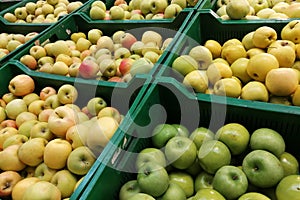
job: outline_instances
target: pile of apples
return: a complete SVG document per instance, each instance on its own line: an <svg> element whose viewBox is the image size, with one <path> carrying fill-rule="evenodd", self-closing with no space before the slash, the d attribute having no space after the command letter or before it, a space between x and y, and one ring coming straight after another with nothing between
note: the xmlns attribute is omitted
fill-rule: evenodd
<svg viewBox="0 0 300 200"><path fill-rule="evenodd" d="M227 123L222 126L214 133L210 129L203 127L198 127L190 133L185 126L176 124L160 124L156 126L152 132L152 146L143 149L137 155L135 163L137 174L136 178L128 181L121 186L119 193L119 200L159 199L166 200L183 200L187 199L200 200L208 199L221 200L247 200L251 199L260 200L269 200L273 199L282 200L291 199L298 200L300 196L299 183L300 185L299 164L295 156L285 151L287 147L282 136L275 130L268 128L259 128L255 130L250 134L246 127L238 123Z"/></svg>
<svg viewBox="0 0 300 200"><path fill-rule="evenodd" d="M38 0L35 2L29 2L25 4L25 5L21 7L17 7L13 12L14 13L8 12L3 15L4 19L10 23L54 23L58 21L60 17L67 15L79 8L84 4L80 1L74 1L70 2L67 0Z"/></svg>
<svg viewBox="0 0 300 200"><path fill-rule="evenodd" d="M123 117L116 108L108 106L104 99L100 97L94 97L89 100L85 106L81 108L75 104L76 100L80 97L76 88L72 85L68 84L64 84L57 89L50 86L45 87L37 92L35 81L29 76L24 74L20 74L15 76L10 80L8 88L10 92L4 93L0 101L0 198L25 199L65 199L69 198L88 172L119 126Z"/></svg>
<svg viewBox="0 0 300 200"><path fill-rule="evenodd" d="M148 74L160 56L172 40L172 37L163 39L162 35L157 32L152 30L144 31L139 40L133 33L122 31L122 30L114 32L112 36L103 35L103 32L99 29L95 28L90 30L86 33L82 32L75 32L71 34L69 39L46 43L44 46L40 45L35 45L30 48L29 52L20 58L20 62L27 66L28 68L42 72L66 76L117 82L128 82L136 74Z"/></svg>
<svg viewBox="0 0 300 200"><path fill-rule="evenodd" d="M235 20L236 19L281 19L281 20L293 18L300 18L300 11L299 13L300 6L300 2L296 1L274 0L218 0L216 3L216 8L217 8L216 12L222 19L226 20L231 19Z"/></svg>
<svg viewBox="0 0 300 200"><path fill-rule="evenodd" d="M14 33L6 33L4 32L0 34L0 59L7 55L14 50L30 40L38 34L37 32L31 32L25 35L24 34Z"/></svg>
<svg viewBox="0 0 300 200"><path fill-rule="evenodd" d="M95 0L91 5L89 9L89 15L91 19L96 20L142 20L147 19L145 20L156 19L169 19L174 18L185 8L191 6L195 6L199 0L170 0L172 1L166 0L133 0L129 1L121 0L116 0L113 6L109 8L106 7L105 3L99 0Z"/></svg>
<svg viewBox="0 0 300 200"><path fill-rule="evenodd" d="M300 105L299 66L300 60L300 47L298 39L300 35L300 28L298 20L293 20L286 24L282 29L280 35L271 27L267 26L262 26L248 33L240 40L236 38L229 39L222 44L215 40L205 40L203 45L198 45L191 48L187 55L181 55L175 59L172 65L173 69L183 76L183 84L194 89L195 92L202 93L220 95L248 100L276 103L298 106Z"/></svg>

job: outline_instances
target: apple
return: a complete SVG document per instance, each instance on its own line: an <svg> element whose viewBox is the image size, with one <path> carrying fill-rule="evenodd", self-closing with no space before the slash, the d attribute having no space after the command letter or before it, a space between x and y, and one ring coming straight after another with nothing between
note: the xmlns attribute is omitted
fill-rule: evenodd
<svg viewBox="0 0 300 200"><path fill-rule="evenodd" d="M241 99L257 101L268 102L269 100L269 93L264 83L257 81L250 81L242 88L241 95L240 94Z"/></svg>
<svg viewBox="0 0 300 200"><path fill-rule="evenodd" d="M53 178L53 176L57 171L57 170L50 168L43 162L41 163L37 166L36 167L34 171L34 177L38 178L41 181L49 181L50 183L52 176Z"/></svg>
<svg viewBox="0 0 300 200"><path fill-rule="evenodd" d="M165 18L176 18L181 11L182 11L182 7L180 5L176 4L169 4L165 9Z"/></svg>
<svg viewBox="0 0 300 200"><path fill-rule="evenodd" d="M197 157L197 148L196 146L191 139L181 136L175 136L168 140L166 144L165 149L165 153L166 159L170 162L172 166L178 169L185 169L192 165Z"/></svg>
<svg viewBox="0 0 300 200"><path fill-rule="evenodd" d="M48 141L52 140L55 136L49 129L48 126L48 122L38 122L37 124L33 125L33 126L30 131L30 138L37 138L37 137L46 139Z"/></svg>
<svg viewBox="0 0 300 200"><path fill-rule="evenodd" d="M37 99L39 100L36 100L32 102L28 105L28 112L36 116L36 117L44 110L44 106L45 102L44 100ZM19 113L18 117L20 115Z"/></svg>
<svg viewBox="0 0 300 200"><path fill-rule="evenodd" d="M186 200L186 195L184 191L177 183L172 182L171 181L167 190L160 198L164 200L171 200L175 199L180 200Z"/></svg>
<svg viewBox="0 0 300 200"><path fill-rule="evenodd" d="M204 142L208 140L210 140L214 139L215 135L212 131L207 128L203 127L199 127L194 130L193 130L189 136L189 137L195 144L198 150L200 148L203 143Z"/></svg>
<svg viewBox="0 0 300 200"><path fill-rule="evenodd" d="M117 70L118 66L116 64L115 60L110 58L106 58L102 60L99 64L99 69L101 74L106 77L112 77L116 75Z"/></svg>
<svg viewBox="0 0 300 200"><path fill-rule="evenodd" d="M262 49L268 47L273 41L277 40L277 33L272 27L266 26L262 26L258 28L254 31L254 33L252 37L253 43L255 47L262 48Z"/></svg>
<svg viewBox="0 0 300 200"><path fill-rule="evenodd" d="M227 165L228 166L224 166L217 170L217 171L214 176L212 184L213 188L223 195L226 199L235 199L237 198L246 192L248 187L248 182L247 177L243 171L239 168L235 166Z"/></svg>
<svg viewBox="0 0 300 200"><path fill-rule="evenodd" d="M30 131L33 126L38 123L40 122L37 120L30 120L28 121L27 121L21 124L22 125L18 127L18 134L26 136L28 139L30 136Z"/></svg>
<svg viewBox="0 0 300 200"><path fill-rule="evenodd" d="M122 185L122 186L119 192L119 200L126 200L135 195L136 194L140 193L141 191L138 184L137 180L130 180L128 181Z"/></svg>
<svg viewBox="0 0 300 200"><path fill-rule="evenodd" d="M14 144L16 145L10 145L0 152L0 159L1 157L0 165L0 169L4 171L10 171L10 170L14 171L18 171L22 170L27 166L19 159L18 155L18 151L20 146L19 144Z"/></svg>
<svg viewBox="0 0 300 200"><path fill-rule="evenodd" d="M229 148L232 155L238 155L242 153L247 149L250 139L250 134L246 128L242 125L238 123L227 123L218 129L216 133L215 138L216 139L223 142Z"/></svg>
<svg viewBox="0 0 300 200"><path fill-rule="evenodd" d="M277 199L280 200L292 198L291 199L299 200L299 190L300 176L298 175L290 175L285 177L281 180L280 181L276 187L276 191L275 189Z"/></svg>
<svg viewBox="0 0 300 200"><path fill-rule="evenodd" d="M183 80L183 84L188 87L189 86L193 88L195 92L199 93L203 93L208 89L209 81L205 70L194 70L186 74L186 75Z"/></svg>
<svg viewBox="0 0 300 200"><path fill-rule="evenodd" d="M110 140L118 128L119 124L116 120L110 117L102 117L98 119L89 127L89 133L87 137L87 145L91 150L94 153L95 157L98 157L102 150L107 144Z"/></svg>
<svg viewBox="0 0 300 200"><path fill-rule="evenodd" d="M84 146L86 144L86 140L88 132L88 126L83 123L81 123L73 126L68 129L66 135L66 140L70 142L72 146L73 149L76 149L77 147Z"/></svg>
<svg viewBox="0 0 300 200"><path fill-rule="evenodd" d="M61 61L56 61L52 66L52 71L51 73L59 75L63 75L63 76L67 75L68 71L68 65Z"/></svg>
<svg viewBox="0 0 300 200"><path fill-rule="evenodd" d="M89 59L84 59L86 60L82 61L79 67L79 71L78 71L80 76L84 78L92 78L96 77L98 72L100 69L99 65L94 61Z"/></svg>
<svg viewBox="0 0 300 200"><path fill-rule="evenodd" d="M67 161L67 169L71 172L77 175L83 175L87 174L90 169L96 160L96 159L91 151L88 147L84 146L80 146L73 150L69 155Z"/></svg>
<svg viewBox="0 0 300 200"><path fill-rule="evenodd" d="M185 125L176 123L171 125L176 128L177 132L178 135L182 136L189 137L190 134L189 130Z"/></svg>
<svg viewBox="0 0 300 200"><path fill-rule="evenodd" d="M26 142L27 140L28 142L28 137L24 135L20 134L15 134L17 135L13 135L6 139L3 144L3 149L7 148L9 146L17 144L21 145L22 144Z"/></svg>
<svg viewBox="0 0 300 200"><path fill-rule="evenodd" d="M50 86L47 86L42 89L41 90L39 94L41 100L45 100L50 96L56 94L56 89Z"/></svg>
<svg viewBox="0 0 300 200"><path fill-rule="evenodd" d="M69 66L68 73L71 77L77 77L79 74L79 68L81 64L81 62L75 62L73 63Z"/></svg>
<svg viewBox="0 0 300 200"><path fill-rule="evenodd" d="M142 192L144 192L154 197L158 197L165 193L167 190L169 186L169 176L165 168L162 166L156 163L155 163L150 162L146 163L138 170L137 179L138 184Z"/></svg>
<svg viewBox="0 0 300 200"><path fill-rule="evenodd" d="M265 150L253 150L244 157L242 164L242 168L248 179L250 183L254 185L255 186L263 188L268 188L274 186L282 179L284 175L284 171L278 158L273 154Z"/></svg>
<svg viewBox="0 0 300 200"><path fill-rule="evenodd" d="M136 41L137 43L137 39L133 34L129 33L124 33L120 38L120 42L122 45L124 47L128 49L131 49L131 47Z"/></svg>
<svg viewBox="0 0 300 200"><path fill-rule="evenodd" d="M157 148L163 148L167 144L168 140L177 135L178 133L175 127L169 124L159 124L153 129L152 134L152 138L151 138L153 146Z"/></svg>
<svg viewBox="0 0 300 200"><path fill-rule="evenodd" d="M23 197L24 191L31 185L39 181L40 180L36 177L27 177L29 178L25 178L19 181L14 185L11 195L12 199L22 199Z"/></svg>
<svg viewBox="0 0 300 200"><path fill-rule="evenodd" d="M9 92L2 95L2 101L3 99L6 104L10 102L11 100L19 98L13 94L14 93Z"/></svg>
<svg viewBox="0 0 300 200"><path fill-rule="evenodd" d="M285 152L280 155L279 159L284 170L284 177L289 175L298 174L299 174L299 164L297 160L291 153Z"/></svg>
<svg viewBox="0 0 300 200"><path fill-rule="evenodd" d="M53 112L53 109L45 109L41 111L38 116L38 121L43 122L48 122L49 117L52 112Z"/></svg>
<svg viewBox="0 0 300 200"><path fill-rule="evenodd" d="M165 157L165 154L159 149L151 147L147 147L149 148L144 148L143 150L138 153L136 160L136 168L139 169L145 164L149 162L153 162L158 164L164 167L167 165L167 161Z"/></svg>
<svg viewBox="0 0 300 200"><path fill-rule="evenodd" d="M109 11L110 19L113 20L120 20L124 19L125 13L124 9L122 7L115 5L113 6L109 9Z"/></svg>
<svg viewBox="0 0 300 200"><path fill-rule="evenodd" d="M247 68L249 60L248 58L239 58L232 63L230 67L232 71L232 75L240 79L244 84L248 83L251 79L247 72Z"/></svg>
<svg viewBox="0 0 300 200"><path fill-rule="evenodd" d="M87 108L89 113L94 116L98 115L99 111L107 106L107 104L103 98L99 97L94 97L90 99L87 104Z"/></svg>
<svg viewBox="0 0 300 200"><path fill-rule="evenodd" d="M88 50L92 44L88 39L81 37L77 40L76 45L76 50L80 50L78 51L83 52L84 50Z"/></svg>
<svg viewBox="0 0 300 200"><path fill-rule="evenodd" d="M226 200L226 198L216 190L211 188L203 188L205 189L201 189L194 195L193 199L198 200L214 199L217 200Z"/></svg>
<svg viewBox="0 0 300 200"><path fill-rule="evenodd" d="M27 54L25 55L20 58L20 62L25 65L29 68L33 70L37 69L37 65L38 66L36 59L31 55Z"/></svg>
<svg viewBox="0 0 300 200"><path fill-rule="evenodd" d="M37 120L37 115L35 115L35 114L31 112L26 111L21 113L16 117L15 121L16 121L17 128L18 127L23 123L26 121L31 120Z"/></svg>
<svg viewBox="0 0 300 200"><path fill-rule="evenodd" d="M189 51L189 55L195 59L198 63L198 69L207 69L208 67L212 62L213 56L210 50L206 47L202 45L198 45L194 47Z"/></svg>
<svg viewBox="0 0 300 200"><path fill-rule="evenodd" d="M139 192L141 193L134 194L134 195L129 197L128 200L155 200L155 198L154 198L150 195L145 193Z"/></svg>
<svg viewBox="0 0 300 200"><path fill-rule="evenodd" d="M219 80L223 78L231 78L232 76L232 71L229 65L226 64L221 62L212 62L208 67L206 71L206 74L210 83L214 85Z"/></svg>
<svg viewBox="0 0 300 200"><path fill-rule="evenodd" d="M18 133L18 129L14 127L5 127L1 129L0 132L0 149L3 149L3 145L5 141L5 140L14 135L17 135Z"/></svg>
<svg viewBox="0 0 300 200"><path fill-rule="evenodd" d="M89 12L89 17L90 15L91 19L96 20L102 20L104 19L106 14L105 15L105 10L98 6L92 6Z"/></svg>
<svg viewBox="0 0 300 200"><path fill-rule="evenodd" d="M89 30L87 36L88 40L93 44L96 44L98 39L103 35L102 31L99 29L94 28L94 29Z"/></svg>
<svg viewBox="0 0 300 200"><path fill-rule="evenodd" d="M29 50L29 54L35 58L37 60L38 60L43 57L47 56L47 52L46 52L45 48L44 48L41 46L36 45L32 46Z"/></svg>
<svg viewBox="0 0 300 200"><path fill-rule="evenodd" d="M203 143L198 151L198 157L200 166L207 172L213 174L220 168L223 166L230 164L231 158L231 154L229 149L223 142L216 140L208 140L204 142Z"/></svg>
<svg viewBox="0 0 300 200"><path fill-rule="evenodd" d="M50 182L53 184L60 190L62 198L67 198L71 196L73 192L75 186L77 182L77 177L68 170L64 169L64 170L57 171L52 177Z"/></svg>
<svg viewBox="0 0 300 200"><path fill-rule="evenodd" d="M256 129L251 135L249 144L252 150L266 150L272 153L279 158L281 154L285 152L286 145L285 144L284 138L276 131L272 129L268 128L258 128L260 129Z"/></svg>
<svg viewBox="0 0 300 200"><path fill-rule="evenodd" d="M150 72L154 65L148 58L146 58L142 57L134 61L130 69L130 73L132 77L136 75L137 74L148 74Z"/></svg>
<svg viewBox="0 0 300 200"><path fill-rule="evenodd" d="M186 197L187 198L191 197L194 193L194 181L192 176L186 172L184 171L173 171L169 172L169 182L172 183L178 184L184 192Z"/></svg>
<svg viewBox="0 0 300 200"><path fill-rule="evenodd" d="M11 23L13 23L17 21L17 17L12 13L5 13L3 16L5 20L6 20Z"/></svg>
<svg viewBox="0 0 300 200"><path fill-rule="evenodd" d="M97 49L100 49L105 48L112 52L114 51L114 43L111 37L107 36L103 35L105 36L101 36L97 41Z"/></svg>
<svg viewBox="0 0 300 200"><path fill-rule="evenodd" d="M65 167L66 166L68 157L72 150L72 147L70 143L66 140L60 138L56 138L48 142L44 149L43 159L45 164L50 168L55 169L61 169ZM59 155L61 156L56 156Z"/></svg>
<svg viewBox="0 0 300 200"><path fill-rule="evenodd" d="M295 43L295 44L299 43L299 42L297 38L298 38L300 32L299 31L299 27L298 22L300 21L296 20L293 20L289 22L281 29L281 39L285 40L289 40Z"/></svg>
<svg viewBox="0 0 300 200"><path fill-rule="evenodd" d="M17 126L15 120L9 119L7 119L3 121L0 123L0 128L2 129L6 127L10 127L17 128Z"/></svg>
<svg viewBox="0 0 300 200"><path fill-rule="evenodd" d="M130 50L124 47L122 47L122 45L118 47L117 47L114 52L114 59L116 60L126 58L128 58L131 54Z"/></svg>
<svg viewBox="0 0 300 200"><path fill-rule="evenodd" d="M10 80L8 88L11 93L16 96L25 96L25 95L33 92L35 88L35 84L33 79L28 75L24 74L21 74L17 75Z"/></svg>
<svg viewBox="0 0 300 200"><path fill-rule="evenodd" d="M9 197L11 194L14 187L22 178L18 172L14 171L5 171L0 173L0 186L1 184L0 191L0 197Z"/></svg>
<svg viewBox="0 0 300 200"><path fill-rule="evenodd" d="M119 124L121 121L121 115L117 109L113 107L109 106L108 106L106 107L105 107L98 112L97 116L98 118L105 117L105 116L114 118Z"/></svg>
<svg viewBox="0 0 300 200"><path fill-rule="evenodd" d="M36 100L40 100L40 98L38 94L34 93L30 93L22 97L22 98L25 102L27 106L32 103L32 102Z"/></svg>
<svg viewBox="0 0 300 200"><path fill-rule="evenodd" d="M43 162L43 157L45 146L47 145L48 141L43 138L32 138L28 140L28 141L21 145L18 151L18 156L21 161L27 165L32 166L36 166Z"/></svg>
<svg viewBox="0 0 300 200"><path fill-rule="evenodd" d="M54 185L51 183L47 181L39 181L29 186L24 192L23 197L22 199L27 200L32 200L49 199L61 199L61 193L59 189Z"/></svg>
<svg viewBox="0 0 300 200"><path fill-rule="evenodd" d="M194 182L195 192L199 191L201 189L207 188L211 188L212 190L213 186L212 186L214 175L208 173L204 171L201 172L195 177Z"/></svg>
<svg viewBox="0 0 300 200"><path fill-rule="evenodd" d="M273 55L277 58L280 67L291 67L294 63L296 59L295 44L292 42L288 40L278 40L274 41L268 46L267 53L269 53ZM288 57L284 56L286 55L290 55Z"/></svg>

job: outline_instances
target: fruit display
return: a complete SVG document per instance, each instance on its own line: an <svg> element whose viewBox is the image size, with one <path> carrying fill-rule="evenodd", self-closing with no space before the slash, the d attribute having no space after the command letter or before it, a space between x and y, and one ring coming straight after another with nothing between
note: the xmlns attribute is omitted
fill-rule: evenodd
<svg viewBox="0 0 300 200"><path fill-rule="evenodd" d="M36 1L24 1L14 5L14 6L8 8L1 12L1 15L6 22L11 23L19 23L26 24L39 23L37 24L44 23L53 23L57 22L60 18L73 12L80 8L84 3L83 1L79 1L57 0L38 0Z"/></svg>
<svg viewBox="0 0 300 200"><path fill-rule="evenodd" d="M286 195L294 195L293 197L298 199L300 192L291 185L299 185L300 181L299 168L299 163L293 155L285 151L286 145L284 140L280 133L270 128L259 128L250 133L244 125L237 123L226 123L215 132L205 127L198 127L190 132L185 126L181 125L179 132L178 124L159 124L153 129L151 139L152 143L150 146L143 149L137 154L135 163L137 174L135 178L124 183L120 189L119 194L119 200L134 199L139 195L148 195L150 199L213 199L267 199L276 199L281 200L286 198Z"/></svg>
<svg viewBox="0 0 300 200"><path fill-rule="evenodd" d="M298 10L300 5L298 1L284 1L262 0L235 0L231 1L225 0L217 0L213 6L215 13L223 20L264 20L269 19L274 20L289 20L295 18L299 18L300 16Z"/></svg>
<svg viewBox="0 0 300 200"><path fill-rule="evenodd" d="M228 35L227 38L220 39L217 34L213 36L198 35L195 39L187 35L182 41L189 41L189 47L177 45L179 49L173 49L173 53L166 65L170 66L173 72L184 85L193 89L195 93L209 94L247 100L294 106L299 106L298 100L299 74L299 44L294 38L298 36L297 19L292 21L280 24L280 26L268 24L261 25L257 24L246 30L233 36ZM162 76L173 76L165 72ZM185 50L178 54L181 48ZM236 29L237 33L240 30Z"/></svg>
<svg viewBox="0 0 300 200"><path fill-rule="evenodd" d="M81 8L79 12L82 12L92 20L151 20L172 19L176 18L181 12L183 10L187 8L195 7L201 1L181 0L152 0L148 1L142 0L118 0L114 1L113 5L105 4L103 1L98 0L92 1Z"/></svg>

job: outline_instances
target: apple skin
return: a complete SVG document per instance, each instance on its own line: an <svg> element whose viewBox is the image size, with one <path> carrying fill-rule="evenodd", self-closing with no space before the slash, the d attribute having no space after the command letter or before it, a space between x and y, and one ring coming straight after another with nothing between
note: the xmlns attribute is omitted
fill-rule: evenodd
<svg viewBox="0 0 300 200"><path fill-rule="evenodd" d="M130 50L131 46L137 41L137 39L133 34L129 33L124 33L120 38L120 42L122 45L124 47Z"/></svg>
<svg viewBox="0 0 300 200"><path fill-rule="evenodd" d="M20 113L28 111L27 105L26 104L24 100L22 99L15 99L11 101L6 105L5 110L6 108L6 114L8 118L15 120Z"/></svg>
<svg viewBox="0 0 300 200"><path fill-rule="evenodd" d="M249 200L253 199L258 200L271 200L270 198L260 193L256 192L248 192L246 193L245 193L238 198L238 200Z"/></svg>
<svg viewBox="0 0 300 200"><path fill-rule="evenodd" d="M0 169L4 171L18 171L22 170L27 166L19 159L18 155L18 151L20 147L20 145L18 144L13 145L9 146L0 152L0 159L1 157L0 164Z"/></svg>
<svg viewBox="0 0 300 200"><path fill-rule="evenodd" d="M138 184L141 189L141 191L146 193L154 197L158 197L162 195L168 188L169 184L169 177L167 172L164 167L163 167L158 164L150 162L148 162L143 165L138 171L137 180Z"/></svg>
<svg viewBox="0 0 300 200"><path fill-rule="evenodd" d="M278 200L284 200L288 199L299 200L300 198L299 183L300 185L300 175L290 175L285 177L278 183L278 184L275 191L277 199Z"/></svg>
<svg viewBox="0 0 300 200"><path fill-rule="evenodd" d="M290 153L286 152L285 152L280 155L279 159L284 170L284 176L292 175L295 174L299 174L299 163L297 159Z"/></svg>
<svg viewBox="0 0 300 200"><path fill-rule="evenodd" d="M177 135L177 131L175 127L169 124L159 124L153 129L152 134L152 143L154 147L158 148L162 148L167 144L168 140Z"/></svg>
<svg viewBox="0 0 300 200"><path fill-rule="evenodd" d="M200 189L195 195L193 199L198 200L205 200L210 199L221 200L225 200L227 199L216 190L211 188L203 188L205 189Z"/></svg>
<svg viewBox="0 0 300 200"><path fill-rule="evenodd" d="M211 188L211 189L213 188L212 184L214 176L214 175L208 173L204 171L201 172L195 177L194 182L195 193L201 189L207 188Z"/></svg>
<svg viewBox="0 0 300 200"><path fill-rule="evenodd" d="M80 146L72 151L69 155L67 161L67 167L69 171L75 174L79 175L83 175L87 174L90 169L96 160L96 159L91 151L88 147L84 146Z"/></svg>
<svg viewBox="0 0 300 200"><path fill-rule="evenodd" d="M178 169L186 169L192 165L196 159L197 157L197 148L193 141L190 139L186 137L180 136L175 136L168 141L165 147L165 151L166 159L170 162L172 166Z"/></svg>
<svg viewBox="0 0 300 200"><path fill-rule="evenodd" d="M37 166L36 167L34 171L34 177L38 178L40 180L45 181L49 181L50 183L52 176L53 178L53 176L57 171L57 170L49 168L43 161L42 163Z"/></svg>
<svg viewBox="0 0 300 200"><path fill-rule="evenodd" d="M87 104L87 108L89 113L94 116L98 115L99 111L105 107L107 106L107 104L103 98L99 97L95 97L91 99L90 99Z"/></svg>
<svg viewBox="0 0 300 200"><path fill-rule="evenodd" d="M248 182L247 177L243 171L239 168L235 166L227 165L228 166L224 166L217 170L217 171L214 176L212 185L214 189L221 193L226 199L235 199L237 198L246 192L248 187Z"/></svg>
<svg viewBox="0 0 300 200"><path fill-rule="evenodd" d="M12 171L5 171L0 173L0 183L1 187L0 192L0 197L7 197L11 195L13 188L22 178L18 172Z"/></svg>
<svg viewBox="0 0 300 200"><path fill-rule="evenodd" d="M151 196L151 195L144 193L140 192L140 193L135 194L127 199L130 200L140 200L144 199L149 200L154 200L156 199Z"/></svg>
<svg viewBox="0 0 300 200"><path fill-rule="evenodd" d="M200 166L207 172L213 174L220 168L225 165L229 165L231 160L231 154L229 149L223 142L216 140L209 140L204 142L198 151L198 157Z"/></svg>
<svg viewBox="0 0 300 200"><path fill-rule="evenodd" d="M45 100L50 96L54 94L56 94L56 89L52 87L48 86L46 87L45 87L41 90L39 95L41 100Z"/></svg>
<svg viewBox="0 0 300 200"><path fill-rule="evenodd" d="M137 180L130 180L123 184L120 190L119 195L119 200L126 200L133 196L134 195L141 192L141 191L138 184Z"/></svg>
<svg viewBox="0 0 300 200"><path fill-rule="evenodd" d="M22 199L24 191L31 185L39 181L41 181L36 177L27 177L29 178L25 178L17 182L17 183L14 187L12 191L11 197L13 198L11 199Z"/></svg>
<svg viewBox="0 0 300 200"><path fill-rule="evenodd" d="M242 153L247 149L250 139L250 134L246 128L242 125L237 123L228 123L223 126L217 130L215 137L218 140L224 142L230 150L232 155L238 155Z"/></svg>
<svg viewBox="0 0 300 200"><path fill-rule="evenodd" d="M242 168L244 172L247 176L249 182L255 186L262 188L268 188L276 185L284 176L284 171L278 158L273 154L267 151L263 150L253 150L244 157L242 164Z"/></svg>
<svg viewBox="0 0 300 200"><path fill-rule="evenodd" d="M60 86L57 92L57 97L60 103L63 104L71 104L75 102L77 100L78 96L78 92L76 87L70 84L65 84L61 86Z"/></svg>
<svg viewBox="0 0 300 200"><path fill-rule="evenodd" d="M136 168L139 169L145 164L149 162L154 162L158 164L163 167L165 167L167 163L164 153L159 149L151 147L148 147L139 152L136 159Z"/></svg>
<svg viewBox="0 0 300 200"><path fill-rule="evenodd" d="M191 197L194 193L194 181L192 176L188 173L183 170L177 170L179 171L174 170L176 171L172 171L169 173L169 177L170 183L175 183L179 185L183 190L185 194L186 198L187 198Z"/></svg>
<svg viewBox="0 0 300 200"><path fill-rule="evenodd" d="M160 198L162 200L175 200L173 199L180 200L186 200L186 196L184 190L177 184L172 182L171 181L167 190Z"/></svg>
<svg viewBox="0 0 300 200"><path fill-rule="evenodd" d="M207 128L203 127L199 127L194 130L193 130L189 136L189 137L196 145L198 150L200 148L203 143L204 142L208 140L213 140L215 136L215 135L212 131Z"/></svg>
<svg viewBox="0 0 300 200"><path fill-rule="evenodd" d="M52 177L50 182L53 184L60 190L62 198L67 198L71 196L74 190L74 188L77 182L77 177L68 170L66 169L62 169L64 170L57 171Z"/></svg>
<svg viewBox="0 0 300 200"><path fill-rule="evenodd" d="M51 183L47 181L39 181L29 186L24 192L23 196L23 200L32 200L49 199L61 199L61 193L59 189L54 185Z"/></svg>
<svg viewBox="0 0 300 200"><path fill-rule="evenodd" d="M172 64L172 69L176 70L178 72L183 76L187 75L189 73L194 70L197 70L198 68L198 64L196 60L192 57L189 55L181 55L174 60Z"/></svg>
<svg viewBox="0 0 300 200"><path fill-rule="evenodd" d="M256 150L260 149L262 150L266 150L272 153L279 158L281 154L285 151L285 146L286 148L285 142L282 136L276 131L272 129L268 128L258 128L260 129L256 129L251 135L250 140L250 146L252 150Z"/></svg>
<svg viewBox="0 0 300 200"><path fill-rule="evenodd" d="M91 79L89 78L94 78L96 77L98 72L100 69L99 65L94 61L89 59L86 59L82 61L79 67L79 75L84 78Z"/></svg>
<svg viewBox="0 0 300 200"><path fill-rule="evenodd" d="M18 132L17 128L13 127L5 127L1 129L0 132L0 150L4 149L3 148L3 145L6 139L7 139L11 136L19 134L18 133Z"/></svg>

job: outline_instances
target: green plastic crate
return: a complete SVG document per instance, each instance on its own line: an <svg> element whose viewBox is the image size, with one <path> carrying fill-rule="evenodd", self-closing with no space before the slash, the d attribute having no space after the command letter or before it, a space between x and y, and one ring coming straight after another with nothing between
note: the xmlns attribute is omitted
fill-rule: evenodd
<svg viewBox="0 0 300 200"><path fill-rule="evenodd" d="M26 5L26 3L31 2L36 2L39 0L21 0L23 1L18 1L13 5L10 6L5 9L1 10L0 15L0 20L4 22L5 24L10 25L14 24L16 23L11 23L4 19L4 14L7 13L14 13L14 10L19 7L22 7ZM48 26L46 27L56 23L36 23L38 24L30 23L22 23L22 25L27 26ZM83 6L89 1L87 0L82 0ZM73 2L77 0L69 0L69 2ZM62 16L58 21L65 17L66 16ZM76 12L79 8L78 9L72 12L72 13ZM45 1L47 0L42 0Z"/></svg>
<svg viewBox="0 0 300 200"><path fill-rule="evenodd" d="M4 10L10 7L10 6L14 6L13 5L20 2L22 0L1 0L0 3L0 11Z"/></svg>
<svg viewBox="0 0 300 200"><path fill-rule="evenodd" d="M286 151L292 153L299 161L300 157L300 149L296 142L300 139L298 132L300 128L299 117L291 112L282 113L271 109L265 110L255 109L251 109L247 106L236 106L231 104L227 104L225 99L221 97L216 97L216 101L213 101L209 98L200 98L187 91L183 86L171 78L165 77L157 77L152 83L147 92L135 111L132 115L127 115L125 119L130 125L125 130L118 130L124 132L125 136L120 133L116 143L120 145L110 145L110 158L98 168L85 191L79 195L75 194L77 199L106 199L117 200L120 189L124 183L130 180L135 179L137 175L135 165L136 156L138 152L147 147L152 147L151 136L153 128L161 123L176 124L181 124L187 127L191 133L196 128L201 126L209 128L214 132L219 128L226 123L231 123L235 122L244 125L251 133L256 129L264 127L271 128L279 132L285 140L287 148Z"/></svg>
<svg viewBox="0 0 300 200"><path fill-rule="evenodd" d="M39 92L44 86L50 86L57 89L64 84L72 84L78 89L78 100L74 103L81 107L85 105L90 98L97 96L102 97L107 102L108 106L112 106L116 108L125 116L133 113L146 91L150 83L151 77L143 75L138 76L128 85L120 84L122 85L110 84L103 84L95 82L74 82L64 79L54 79L44 74L33 72L13 61L8 61L0 70L0 78L1 82L0 89L0 96L8 92L8 85L10 80L15 76L21 74L26 74L30 76L34 79L36 87L34 92ZM106 162L106 157L110 155L110 145L114 144L119 141L116 139L121 136L122 132L116 132L110 141L110 142L97 159L94 164L86 175L84 179L72 195L75 196L83 192L87 188L90 181L94 178L94 174L102 164ZM126 129L129 124L125 121L118 126L120 130Z"/></svg>
<svg viewBox="0 0 300 200"><path fill-rule="evenodd" d="M203 45L207 40L212 39L220 42L220 45L229 39L236 38L241 40L245 34L258 28L265 25L274 28L279 33L280 31L288 22L280 21L266 23L261 21L260 23L254 23L250 21L246 23L238 23L232 20L230 21L221 21L212 15L212 11L207 9L196 12L192 20L181 34L180 38L176 41L179 41L174 45L164 61L161 65L156 76L167 77L171 77L176 82L183 85L182 82L184 77L174 70L171 67L174 60L181 55L187 54L191 48L197 45ZM300 116L300 107L275 104L271 103L254 101L239 99L230 97L226 97L227 103L240 107L248 107L252 109L257 109L264 110L273 109L279 112L286 113L294 113ZM201 99L212 99L212 101L219 98L218 96L209 94L199 93L194 93L192 90L191 93ZM189 90L186 86L187 92Z"/></svg>
<svg viewBox="0 0 300 200"><path fill-rule="evenodd" d="M80 14L75 14L68 16L58 23L48 29L41 34L34 41L30 43L24 48L15 55L12 59L16 61L21 65L23 65L19 60L23 55L28 54L31 47L37 43L41 44L48 41L52 42L56 41L60 39L64 40L69 39L71 34L77 32L83 32L87 34L88 31L94 28L100 29L103 33L103 35L112 36L115 31L121 30L132 33L137 39L141 39L142 35L145 31L150 30L156 31L161 34L164 39L171 37L177 38L177 34L184 30L184 28L188 23L193 14L194 13L188 12L188 16L183 19L177 19L172 22L160 23L128 23L121 21L113 23L106 21L89 22ZM176 39L175 41L170 43L163 54L159 57L158 63L162 62L172 45L176 43ZM82 78L67 77L59 75L47 74L52 77L57 77L57 79L64 79L69 80L80 79ZM151 70L149 74L153 75L156 71L160 64L155 64ZM81 80L84 81L90 81L88 80Z"/></svg>
<svg viewBox="0 0 300 200"><path fill-rule="evenodd" d="M161 23L174 21L177 18L183 19L188 16L188 12L192 12L192 11L197 9L202 4L203 0L198 0L197 4L193 7L187 7L182 10L175 19L161 19L145 20L147 19L141 20L125 20L126 22L131 23L139 23L143 22L152 23ZM94 20L90 18L89 13L92 3L97 0L91 0L83 6L78 10L77 9L77 13L82 13L84 17L90 21L104 21L102 20ZM113 0L109 0L107 1L103 1L106 5L106 9L108 10L114 5L114 1ZM123 20L105 20L108 21L125 21ZM131 0L126 0L127 3L131 2L129 1ZM182 12L183 11L185 12Z"/></svg>

